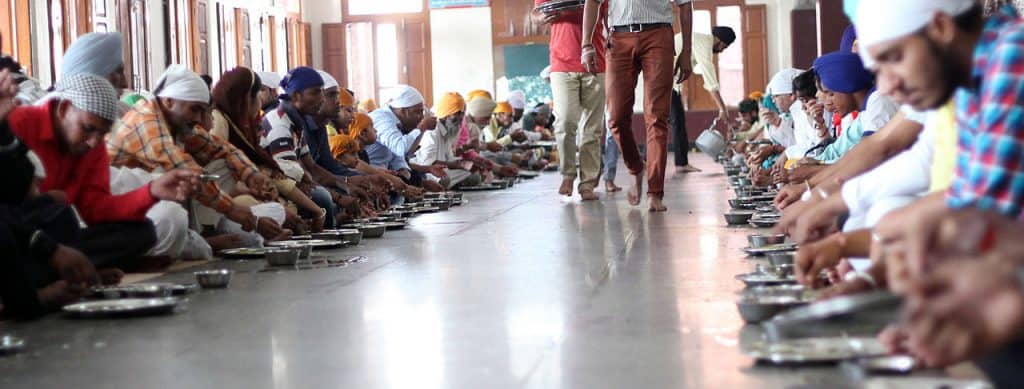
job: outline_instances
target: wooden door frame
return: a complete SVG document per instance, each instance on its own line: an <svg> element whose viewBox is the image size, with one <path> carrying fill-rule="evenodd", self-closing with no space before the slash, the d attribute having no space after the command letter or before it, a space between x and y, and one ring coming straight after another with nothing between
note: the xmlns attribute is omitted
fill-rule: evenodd
<svg viewBox="0 0 1024 389"><path fill-rule="evenodd" d="M348 8L348 0L340 0L340 5L342 12L342 24L369 22L373 24L372 44L376 55L377 42L376 25L383 23L391 23L401 26L403 33L399 33L399 46L403 45L405 41L405 22L409 20L422 21L426 27L427 37L425 44L428 72L427 85L422 86L429 89L420 91L428 101L432 99L433 82L432 75L432 42L429 38L430 22L429 0L423 0L422 12L416 13L401 13L377 15L350 15ZM375 85L375 90L371 92L375 100L380 101L379 90L379 76L377 58L375 54L373 58L374 63L373 70ZM403 66L402 76L407 81L409 77L408 72L408 58L404 56L399 56ZM347 59L343 67L344 72L341 76L344 80L348 79ZM347 39L344 27L342 39ZM366 94L361 91L354 91L357 93Z"/></svg>

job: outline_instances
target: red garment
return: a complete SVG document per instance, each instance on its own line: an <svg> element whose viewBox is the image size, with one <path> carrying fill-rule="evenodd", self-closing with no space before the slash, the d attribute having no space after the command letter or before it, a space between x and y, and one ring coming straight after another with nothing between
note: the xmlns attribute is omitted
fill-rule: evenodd
<svg viewBox="0 0 1024 389"><path fill-rule="evenodd" d="M110 166L105 144L100 145L81 156L74 156L62 150L61 142L55 135L50 111L56 106L56 100L41 106L21 106L14 109L7 117L7 122L12 131L32 150L39 156L46 171L46 176L39 189L44 192L54 190L63 191L67 196L69 203L74 205L86 223L120 222L141 221L145 219L145 214L158 200L152 196L148 184L134 191L119 195L112 195L110 187Z"/></svg>
<svg viewBox="0 0 1024 389"><path fill-rule="evenodd" d="M582 27L583 19L582 8L578 11L570 12L563 12L551 25L551 36L549 44L551 72L572 72L583 73L587 71L580 61L582 53L581 46L583 35ZM591 42L596 50L598 73L605 73L605 55L606 47L605 30L606 32L605 22L607 14L607 2L602 2L597 25ZM535 4L540 5L548 0L535 0Z"/></svg>

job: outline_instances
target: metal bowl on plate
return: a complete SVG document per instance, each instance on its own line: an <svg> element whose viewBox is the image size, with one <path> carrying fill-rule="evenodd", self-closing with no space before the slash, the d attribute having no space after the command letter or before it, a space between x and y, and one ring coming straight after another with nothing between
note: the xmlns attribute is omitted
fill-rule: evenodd
<svg viewBox="0 0 1024 389"><path fill-rule="evenodd" d="M265 258L269 266L294 266L301 255L301 249L295 248L282 248L268 251ZM311 248L311 246L304 246Z"/></svg>
<svg viewBox="0 0 1024 389"><path fill-rule="evenodd" d="M737 180L740 185L745 186L750 186L753 184L751 179L750 179L746 177L741 177Z"/></svg>
<svg viewBox="0 0 1024 389"><path fill-rule="evenodd" d="M775 252L773 253L768 253L767 256L769 263L774 266L789 265L794 265L795 253L791 252Z"/></svg>
<svg viewBox="0 0 1024 389"><path fill-rule="evenodd" d="M793 277L795 274L795 269L794 265L757 265L757 271L764 274L770 274L775 276L784 278L787 277Z"/></svg>
<svg viewBox="0 0 1024 389"><path fill-rule="evenodd" d="M424 193L423 197L425 200L438 199L443 197L445 193L437 192L427 192L429 193Z"/></svg>
<svg viewBox="0 0 1024 389"><path fill-rule="evenodd" d="M899 319L903 298L886 291L873 292L833 298L793 310L764 323L765 333L769 340L776 340L841 335L839 334L875 335L890 323L895 323Z"/></svg>
<svg viewBox="0 0 1024 389"><path fill-rule="evenodd" d="M348 245L356 245L360 243L362 238L362 233L357 229L337 229L335 230L326 230L320 233L312 234L313 238L316 239L340 241ZM387 222L392 219L373 218L357 221L361 224L366 223L374 223Z"/></svg>
<svg viewBox="0 0 1024 389"><path fill-rule="evenodd" d="M4 335L0 337L0 355L12 354L17 353L23 350L25 346L25 341L18 337L11 335Z"/></svg>
<svg viewBox="0 0 1024 389"><path fill-rule="evenodd" d="M737 211L733 211L724 214L725 219L729 225L742 225L748 223L750 219L753 215L753 212Z"/></svg>
<svg viewBox="0 0 1024 389"><path fill-rule="evenodd" d="M786 235L782 234L752 234L747 236L750 247L761 247L769 245L778 244L784 243L786 239Z"/></svg>
<svg viewBox="0 0 1024 389"><path fill-rule="evenodd" d="M439 210L444 211L448 211L452 205L452 201L450 200L443 199L441 200L435 200L428 203L430 205L439 208Z"/></svg>
<svg viewBox="0 0 1024 389"><path fill-rule="evenodd" d="M736 199L731 199L727 201L732 209L747 210L752 209L753 205L749 202L743 201Z"/></svg>
<svg viewBox="0 0 1024 389"><path fill-rule="evenodd" d="M205 289L218 289L227 288L231 280L233 274L233 270L223 269L216 270L199 271L194 273L198 284Z"/></svg>
<svg viewBox="0 0 1024 389"><path fill-rule="evenodd" d="M310 258L312 251L313 245L305 244L307 245L298 244L289 249L292 249L298 251L298 259L302 260L306 260Z"/></svg>
<svg viewBox="0 0 1024 389"><path fill-rule="evenodd" d="M388 223L394 223L393 222L378 223L374 223L352 224L343 226L348 229L358 229L362 234L362 238L381 238L387 229Z"/></svg>
<svg viewBox="0 0 1024 389"><path fill-rule="evenodd" d="M736 304L741 317L747 323L759 323L768 320L777 315L796 307L809 303L797 297L789 296L743 296Z"/></svg>

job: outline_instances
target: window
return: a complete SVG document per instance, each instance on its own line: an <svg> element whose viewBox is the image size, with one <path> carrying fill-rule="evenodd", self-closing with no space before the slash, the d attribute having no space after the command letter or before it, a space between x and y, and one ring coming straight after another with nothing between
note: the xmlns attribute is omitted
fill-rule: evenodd
<svg viewBox="0 0 1024 389"><path fill-rule="evenodd" d="M417 13L422 12L424 7L424 0L350 0L348 3L348 15L379 15L386 14Z"/></svg>

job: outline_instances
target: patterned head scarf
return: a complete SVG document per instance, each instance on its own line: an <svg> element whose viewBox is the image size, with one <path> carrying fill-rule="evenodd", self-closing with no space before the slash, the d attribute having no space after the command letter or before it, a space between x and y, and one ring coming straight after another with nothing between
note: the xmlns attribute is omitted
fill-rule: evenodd
<svg viewBox="0 0 1024 389"><path fill-rule="evenodd" d="M119 119L118 93L106 78L91 74L74 74L63 78L56 83L54 91L48 97L53 97L68 101L76 108L90 113L112 122Z"/></svg>

